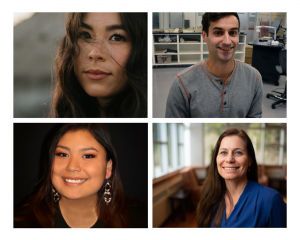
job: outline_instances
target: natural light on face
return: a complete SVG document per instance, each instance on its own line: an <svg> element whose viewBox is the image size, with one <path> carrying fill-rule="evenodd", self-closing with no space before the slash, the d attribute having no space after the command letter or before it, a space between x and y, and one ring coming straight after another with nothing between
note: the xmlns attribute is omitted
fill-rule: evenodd
<svg viewBox="0 0 300 240"><path fill-rule="evenodd" d="M249 159L247 152L246 145L243 139L238 136L228 136L223 138L221 142L217 157L217 166L219 174L225 179L225 181L231 180L238 181L242 181L247 180L247 169L251 166L251 162Z"/></svg>
<svg viewBox="0 0 300 240"><path fill-rule="evenodd" d="M80 84L87 94L93 97L96 97L101 105L104 105L112 100L121 92L126 89L128 82L126 71L126 64L132 49L132 45L127 33L126 32L119 13L86 13L82 20L81 26L79 30L78 43L80 51L79 55L73 58L75 74Z"/></svg>
<svg viewBox="0 0 300 240"><path fill-rule="evenodd" d="M70 199L78 199L95 196L102 186L105 178L109 178L111 174L111 159L108 163L106 160L106 153L104 148L88 131L82 130L76 131L69 131L60 139L56 148L53 166L52 180L52 184L61 195L63 197Z"/></svg>

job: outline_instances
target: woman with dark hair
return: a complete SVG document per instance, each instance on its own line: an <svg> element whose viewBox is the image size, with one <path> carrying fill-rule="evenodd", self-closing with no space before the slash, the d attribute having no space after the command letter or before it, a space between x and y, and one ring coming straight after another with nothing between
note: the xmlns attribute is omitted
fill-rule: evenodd
<svg viewBox="0 0 300 240"><path fill-rule="evenodd" d="M36 193L31 196L26 204L18 210L15 218L14 227L24 227L65 228L70 227L74 228L125 227L147 227L147 219L139 205L127 201L124 196L121 181L118 170L116 155L109 133L105 126L101 124L93 124L73 123L71 124L64 124L54 131L47 146L48 152L46 156L42 177L39 182Z"/></svg>
<svg viewBox="0 0 300 240"><path fill-rule="evenodd" d="M273 189L258 184L257 164L254 149L251 141L249 137L243 130L233 129L229 129L220 135L215 147L211 164L208 171L208 175L201 191L201 195L197 210L198 227L227 227L231 228L238 227L286 227L286 206L280 193Z"/></svg>
<svg viewBox="0 0 300 240"><path fill-rule="evenodd" d="M56 85L53 96L50 117L87 117L142 118L147 117L147 13L68 13L66 16L66 35L62 38L56 58Z"/></svg>

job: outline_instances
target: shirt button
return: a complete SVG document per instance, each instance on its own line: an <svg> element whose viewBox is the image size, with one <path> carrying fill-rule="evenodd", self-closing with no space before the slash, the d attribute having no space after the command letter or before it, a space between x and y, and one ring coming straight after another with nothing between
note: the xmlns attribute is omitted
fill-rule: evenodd
<svg viewBox="0 0 300 240"><path fill-rule="evenodd" d="M223 83L221 80L220 84L222 85Z"/></svg>
<svg viewBox="0 0 300 240"><path fill-rule="evenodd" d="M226 105L226 101L225 100L224 105Z"/></svg>
<svg viewBox="0 0 300 240"><path fill-rule="evenodd" d="M226 91L223 93L226 94Z"/></svg>

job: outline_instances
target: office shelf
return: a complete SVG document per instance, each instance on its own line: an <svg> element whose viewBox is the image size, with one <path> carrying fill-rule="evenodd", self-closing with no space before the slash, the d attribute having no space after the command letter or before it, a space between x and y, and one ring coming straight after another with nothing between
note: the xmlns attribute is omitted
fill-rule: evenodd
<svg viewBox="0 0 300 240"><path fill-rule="evenodd" d="M152 52L153 52L152 56L152 60L153 66L172 65L179 65L194 64L208 58L209 54L207 44L203 40L201 33L170 33L158 34L156 32L153 36ZM236 51L234 55L234 58L240 61L244 62L245 58L246 36L244 33L239 36L239 43ZM172 55L172 59L171 63L158 64L156 57L158 55ZM168 35L174 39L176 38L176 42L166 43L158 43L158 37L165 37L163 36ZM169 49L177 51L177 53L156 53L155 51L159 50L163 50L165 49ZM196 42L190 42L180 43L180 37L184 38L188 38L193 41L198 41Z"/></svg>

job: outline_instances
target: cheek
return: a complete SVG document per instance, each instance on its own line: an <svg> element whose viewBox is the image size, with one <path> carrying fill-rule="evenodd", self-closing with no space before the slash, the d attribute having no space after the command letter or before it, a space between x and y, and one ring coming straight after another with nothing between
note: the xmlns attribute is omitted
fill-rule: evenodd
<svg viewBox="0 0 300 240"><path fill-rule="evenodd" d="M239 36L238 38L234 38L234 40L233 41L236 46L237 47L239 43Z"/></svg>
<svg viewBox="0 0 300 240"><path fill-rule="evenodd" d="M113 59L112 60L116 61L118 65L119 65L123 68L125 68L128 60L131 53L131 47L130 45L126 45L121 48L117 49L118 48L111 50L112 55L111 55Z"/></svg>
<svg viewBox="0 0 300 240"><path fill-rule="evenodd" d="M80 69L82 66L85 58L83 57L85 56L89 53L87 53L87 48L83 46L81 45L83 44L79 44L79 48L76 48L76 50L75 54L72 58L72 59L74 66L74 71L76 75L80 70Z"/></svg>
<svg viewBox="0 0 300 240"><path fill-rule="evenodd" d="M219 171L219 170L221 167L221 165L223 161L220 157L217 157L216 161L217 165L218 173Z"/></svg>
<svg viewBox="0 0 300 240"><path fill-rule="evenodd" d="M102 182L105 177L106 171L106 163L94 163L96 164L91 164L84 167L85 171L91 178L96 180L96 182Z"/></svg>
<svg viewBox="0 0 300 240"><path fill-rule="evenodd" d="M58 162L60 161L56 161L54 160L52 168L52 172L51 177L52 183L56 188L59 181L59 180L61 176L62 170L63 172L64 166L60 163Z"/></svg>
<svg viewBox="0 0 300 240"><path fill-rule="evenodd" d="M54 160L52 169L53 173L53 176L58 174L64 169L64 165L61 161L55 160Z"/></svg>

